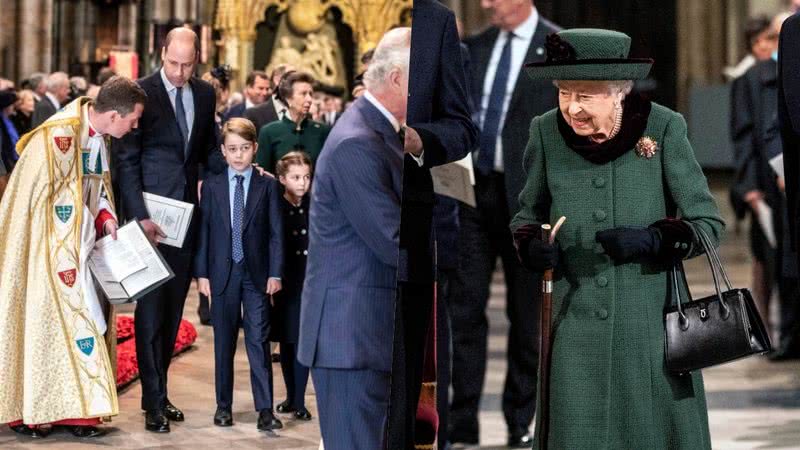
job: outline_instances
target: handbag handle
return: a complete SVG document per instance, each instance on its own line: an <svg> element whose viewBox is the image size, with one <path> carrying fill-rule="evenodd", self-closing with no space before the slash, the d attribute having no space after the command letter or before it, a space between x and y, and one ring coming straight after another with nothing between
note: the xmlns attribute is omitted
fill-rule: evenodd
<svg viewBox="0 0 800 450"><path fill-rule="evenodd" d="M717 296L723 309L723 320L727 319L730 313L730 310L722 294L719 283L719 277L722 277L728 290L733 290L730 281L720 261L719 256L705 231L699 226L689 223L699 238L700 243L703 247L710 266ZM680 260L672 266L673 290L676 301L682 330L688 328L688 320L683 310L678 279L679 266L681 268L680 273L686 290L689 295L689 301L691 301L691 297L687 281Z"/></svg>

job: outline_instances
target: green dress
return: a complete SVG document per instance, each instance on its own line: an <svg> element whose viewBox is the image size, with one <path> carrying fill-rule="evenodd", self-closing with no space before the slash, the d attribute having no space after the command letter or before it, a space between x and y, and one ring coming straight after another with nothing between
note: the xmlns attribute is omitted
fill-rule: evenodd
<svg viewBox="0 0 800 450"><path fill-rule="evenodd" d="M300 131L297 131L296 123L286 116L282 119L268 124L261 128L258 139L259 148L255 160L260 167L274 173L276 164L283 156L292 151L301 150L307 153L314 163L321 151L330 130L329 126L305 118L301 124Z"/></svg>
<svg viewBox="0 0 800 450"><path fill-rule="evenodd" d="M658 149L653 157L640 156L633 146L613 160L600 164L590 162L568 146L558 127L557 109L533 119L523 163L528 178L520 197L521 210L511 222L513 231L526 224L553 223L561 216L568 218L556 237L563 252L556 270L553 300L553 342L551 376L549 448L606 450L711 449L703 381L699 370L688 376L674 376L665 369L663 313L667 296L667 268L665 263L651 262L614 265L594 238L597 231L622 226L647 226L676 212L666 203L676 206L681 218L703 228L717 246L725 226L688 139L686 123L681 115L654 103L642 120L643 135L657 141Z"/></svg>

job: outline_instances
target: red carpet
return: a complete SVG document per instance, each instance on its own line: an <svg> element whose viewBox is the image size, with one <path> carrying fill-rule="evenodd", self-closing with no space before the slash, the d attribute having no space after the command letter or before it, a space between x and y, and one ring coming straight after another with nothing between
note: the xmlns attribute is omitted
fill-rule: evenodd
<svg viewBox="0 0 800 450"><path fill-rule="evenodd" d="M136 354L135 343L134 321L132 316L119 315L116 317L117 333L117 366L116 385L119 390L138 378L139 374ZM190 347L197 338L197 331L191 323L182 319L179 329L174 349L173 355L176 355Z"/></svg>

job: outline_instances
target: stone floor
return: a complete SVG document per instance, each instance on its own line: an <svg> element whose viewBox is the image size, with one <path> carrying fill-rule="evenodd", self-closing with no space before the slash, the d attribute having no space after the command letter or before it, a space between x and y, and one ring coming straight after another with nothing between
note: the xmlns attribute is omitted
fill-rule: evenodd
<svg viewBox="0 0 800 450"><path fill-rule="evenodd" d="M236 425L231 428L219 428L212 425L214 406L213 359L211 329L198 324L196 312L197 298L193 289L187 304L185 317L198 326L199 336L193 348L176 359L170 370L170 397L187 415L187 422L173 424L172 434L156 435L144 431L142 414L139 409L140 388L137 382L120 394L120 414L109 426L110 433L103 439L82 441L63 433L55 434L45 440L21 439L7 429L0 429L0 449L38 449L42 448L79 449L91 447L134 449L152 448L171 449L317 449L319 440L318 421L299 422L283 416L285 429L269 435L257 432L255 426L256 419L249 387L249 373L245 353L242 348L236 355L236 376L234 414ZM772 363L762 357L755 357L705 371L711 431L715 449L800 449L800 362ZM481 449L501 449L506 439L505 428L500 407L500 398L505 370L505 334L507 326L503 305L504 289L499 273L493 286L489 310L491 333L489 342L490 358L481 410ZM720 252L735 285L746 286L750 280L746 241L743 234L736 235L730 228ZM706 295L712 291L710 275L703 268L701 259L690 262L688 271L694 294ZM279 366L274 364L276 400L283 401L284 391ZM728 219L727 195L720 187L715 192ZM313 387L310 383L307 401L310 411L316 416Z"/></svg>

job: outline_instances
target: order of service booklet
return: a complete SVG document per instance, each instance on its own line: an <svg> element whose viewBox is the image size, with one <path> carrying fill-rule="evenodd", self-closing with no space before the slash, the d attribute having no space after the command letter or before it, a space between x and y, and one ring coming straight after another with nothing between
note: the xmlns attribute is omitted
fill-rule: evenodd
<svg viewBox="0 0 800 450"><path fill-rule="evenodd" d="M98 240L89 257L88 265L97 283L112 304L130 303L137 300L174 277L174 274L156 247L151 244L138 221L131 221L117 230L117 240L113 239L110 235Z"/></svg>

